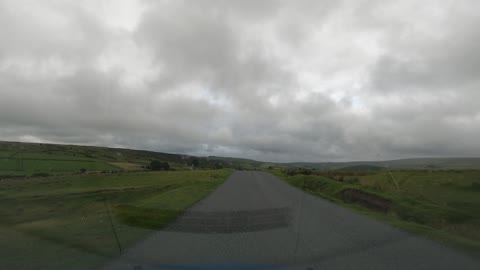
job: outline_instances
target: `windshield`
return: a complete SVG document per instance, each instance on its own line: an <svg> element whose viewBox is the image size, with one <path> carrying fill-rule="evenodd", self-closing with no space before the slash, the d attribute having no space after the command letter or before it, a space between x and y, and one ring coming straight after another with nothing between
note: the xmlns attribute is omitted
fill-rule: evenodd
<svg viewBox="0 0 480 270"><path fill-rule="evenodd" d="M0 0L0 269L303 269L480 269L480 56L479 51L480 1L470 0L446 1L287 0L95 0Z"/></svg>

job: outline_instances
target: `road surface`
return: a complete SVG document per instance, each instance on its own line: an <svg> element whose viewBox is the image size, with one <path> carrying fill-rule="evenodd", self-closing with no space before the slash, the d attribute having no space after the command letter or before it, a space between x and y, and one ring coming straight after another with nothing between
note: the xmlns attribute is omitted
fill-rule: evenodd
<svg viewBox="0 0 480 270"><path fill-rule="evenodd" d="M320 198L309 195L264 172L239 171L234 173L219 187L206 198L195 205L185 214L165 229L154 233L128 250L122 256L106 265L105 269L247 269L480 269L479 261L459 253L437 243L399 230Z"/></svg>

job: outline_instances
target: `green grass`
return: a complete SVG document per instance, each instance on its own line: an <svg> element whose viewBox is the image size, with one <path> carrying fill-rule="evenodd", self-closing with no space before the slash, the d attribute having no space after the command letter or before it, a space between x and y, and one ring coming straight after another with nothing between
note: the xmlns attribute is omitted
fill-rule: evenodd
<svg viewBox="0 0 480 270"><path fill-rule="evenodd" d="M345 177L343 182L335 180L325 176L313 175L300 175L288 176L277 170L271 172L292 185L301 188L310 193L327 199L408 231L417 233L460 249L476 256L480 256L480 187L480 171L471 170L459 171L436 171L408 170L394 171L390 173L386 171L362 173L355 177ZM368 200L374 203L380 201L388 210L380 211L363 201L347 200L345 196L345 190L353 190L358 193L367 194Z"/></svg>
<svg viewBox="0 0 480 270"><path fill-rule="evenodd" d="M121 170L119 168L100 160L64 155L54 155L39 153L24 152L20 153L4 152L0 152L0 172L13 171L22 172L28 175L34 172L52 172L56 173L61 172L78 172L82 169L94 171Z"/></svg>
<svg viewBox="0 0 480 270"><path fill-rule="evenodd" d="M155 230L160 229L193 204L204 197L222 183L232 171L226 170L128 173L80 175L58 176L4 180L0 181L0 255L3 267L7 269L91 269L120 254L110 223L111 216L121 245L124 249Z"/></svg>

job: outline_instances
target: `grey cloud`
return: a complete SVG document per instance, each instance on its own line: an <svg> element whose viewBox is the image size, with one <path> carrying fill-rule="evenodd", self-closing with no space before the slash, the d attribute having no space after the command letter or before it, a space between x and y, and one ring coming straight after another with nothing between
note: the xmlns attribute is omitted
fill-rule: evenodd
<svg viewBox="0 0 480 270"><path fill-rule="evenodd" d="M0 3L0 24L2 28L0 35L0 58L13 57L19 57L27 58L32 61L40 61L52 57L59 57L66 61L70 61L77 65L98 55L115 33L111 32L94 17L85 10L70 2L47 1L42 3L35 1L19 1L5 0Z"/></svg>
<svg viewBox="0 0 480 270"><path fill-rule="evenodd" d="M474 83L478 83L480 76L480 58L476 44L480 43L480 35L477 29L480 24L480 18L477 12L471 12L480 8L477 1L460 1L437 8L437 12L443 12L442 19L435 19L431 24L439 23L434 33L425 33L422 27L413 28L410 22L399 25L397 33L389 33L388 42L390 46L383 56L379 58L372 72L372 80L375 88L381 91L410 90L417 91L430 90L437 91L447 89L461 91L464 87ZM420 18L415 19L421 22Z"/></svg>
<svg viewBox="0 0 480 270"><path fill-rule="evenodd" d="M0 139L117 146L200 155L225 155L275 161L312 161L385 159L428 156L478 156L480 149L477 137L480 132L479 80L480 58L477 52L479 15L476 1L431 2L422 6L416 1L247 1L142 1L147 7L134 30L113 28L102 16L76 2L53 1L40 2L33 1L0 1Z"/></svg>
<svg viewBox="0 0 480 270"><path fill-rule="evenodd" d="M292 75L283 69L277 59L268 55L269 48L259 39L249 40L244 38L244 27L248 27L249 22L245 20L238 21L238 14L232 15L237 10L228 5L223 4L219 6L200 1L192 6L188 3L182 2L174 3L171 10L165 11L163 6L156 6L147 12L136 34L141 44L154 50L158 63L167 67L156 84L156 89L163 90L180 86L187 83L201 83L217 94L233 94L234 98L246 99L244 105L250 101L249 97L254 97L257 92L255 88L273 91L280 91L288 87L292 80ZM238 10L240 14L253 7L248 2L239 1L234 4L242 7ZM249 91L250 95L243 95L239 92Z"/></svg>

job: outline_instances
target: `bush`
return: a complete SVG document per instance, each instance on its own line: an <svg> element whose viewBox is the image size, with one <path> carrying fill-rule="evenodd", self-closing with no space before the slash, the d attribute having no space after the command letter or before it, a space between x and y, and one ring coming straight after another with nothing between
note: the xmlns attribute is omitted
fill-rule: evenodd
<svg viewBox="0 0 480 270"><path fill-rule="evenodd" d="M191 166L192 164L194 168L198 167L200 165L200 161L196 158L191 158L190 162Z"/></svg>
<svg viewBox="0 0 480 270"><path fill-rule="evenodd" d="M148 169L155 170L161 170L166 171L171 170L171 168L168 162L163 162L156 160L154 160L150 162L150 163L147 167Z"/></svg>

